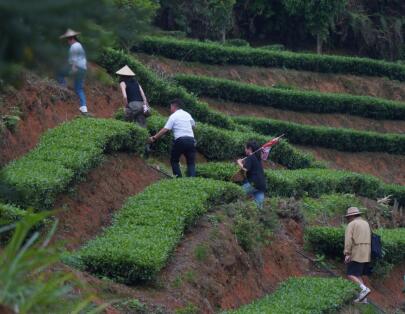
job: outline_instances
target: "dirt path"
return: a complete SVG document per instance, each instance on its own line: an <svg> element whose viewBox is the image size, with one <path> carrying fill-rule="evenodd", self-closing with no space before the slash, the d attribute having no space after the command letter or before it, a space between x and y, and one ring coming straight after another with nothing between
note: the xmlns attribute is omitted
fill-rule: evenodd
<svg viewBox="0 0 405 314"><path fill-rule="evenodd" d="M258 117L263 117L316 126L322 126L342 128L349 128L364 131L372 131L384 133L398 133L405 134L405 121L375 120L352 116L341 114L322 114L288 111L275 108L248 104L243 104L218 100L209 98L203 98L213 109L224 112L230 115L246 115Z"/></svg>
<svg viewBox="0 0 405 314"><path fill-rule="evenodd" d="M251 83L264 86L271 86L274 84L280 84L289 85L304 90L310 90L323 92L344 93L359 95L366 95L394 100L405 101L405 83L382 78L336 74L329 74L291 70L275 68L265 68L234 65L221 65L223 66L186 62L182 62L162 57L153 56L142 54L137 54L138 58L160 74L169 74L182 73L211 76L216 77Z"/></svg>
<svg viewBox="0 0 405 314"><path fill-rule="evenodd" d="M62 88L53 81L41 79L28 73L20 90L5 95L4 102L7 108L18 107L22 113L21 119L15 132L11 132L7 129L0 136L0 167L11 161L25 154L37 144L40 137L45 131L73 118L80 115L78 108L78 100L73 91ZM115 86L107 86L90 80L86 82L85 87L89 111L97 117L107 118L112 116L121 104L120 103L122 97Z"/></svg>
<svg viewBox="0 0 405 314"><path fill-rule="evenodd" d="M75 186L74 191L68 194L61 195L56 203L55 208L62 210L56 216L59 220L58 229L56 233L55 240L64 240L66 249L75 249L86 242L97 234L102 233L102 228L109 225L111 221L112 214L120 208L128 197L141 192L149 185L164 177L160 173L147 166L144 160L134 154L116 153L107 157L107 159L99 166L86 175L85 181Z"/></svg>

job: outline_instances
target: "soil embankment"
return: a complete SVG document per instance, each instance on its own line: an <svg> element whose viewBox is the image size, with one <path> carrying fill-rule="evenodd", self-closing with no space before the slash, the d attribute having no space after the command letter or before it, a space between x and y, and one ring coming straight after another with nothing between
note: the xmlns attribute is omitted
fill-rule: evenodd
<svg viewBox="0 0 405 314"><path fill-rule="evenodd" d="M202 75L228 79L269 87L275 84L289 85L298 89L324 92L339 93L346 93L356 95L365 95L401 101L405 101L405 83L391 80L384 78L336 74L319 73L276 68L267 68L233 65L212 65L179 61L158 56L154 56L143 54L136 54L141 61L149 66L159 74L164 75L168 75L180 73Z"/></svg>
<svg viewBox="0 0 405 314"><path fill-rule="evenodd" d="M0 137L0 167L13 160L25 154L37 144L40 137L45 131L80 115L78 108L78 100L76 94L70 89L61 88L55 81L41 79L29 73L24 78L24 82L19 90L7 93L3 98L4 106L3 110L9 109L15 107L21 111L21 120L18 124L15 131L4 130ZM89 111L96 117L108 118L112 116L119 107L122 97L116 87L103 85L93 79L86 81L85 88Z"/></svg>

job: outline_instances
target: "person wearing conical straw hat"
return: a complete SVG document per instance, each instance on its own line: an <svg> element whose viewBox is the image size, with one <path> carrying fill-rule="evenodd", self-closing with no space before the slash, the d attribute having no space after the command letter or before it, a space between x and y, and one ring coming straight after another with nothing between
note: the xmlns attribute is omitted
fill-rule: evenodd
<svg viewBox="0 0 405 314"><path fill-rule="evenodd" d="M125 118L127 121L131 121L135 122L142 127L146 128L146 117L150 115L150 110L148 104L145 94L141 86L135 78L135 73L131 70L129 66L125 65L115 73L120 76L120 86L124 101Z"/></svg>
<svg viewBox="0 0 405 314"><path fill-rule="evenodd" d="M371 274L371 268L370 264L371 258L371 230L368 222L361 217L362 213L357 207L351 207L347 209L347 213L345 216L348 222L345 232L345 237L344 250L345 262L347 265L347 275L349 279L360 286L361 291L358 297L355 301L357 303L361 302L362 303L367 302L366 297L372 291L364 283L362 276L367 276Z"/></svg>
<svg viewBox="0 0 405 314"><path fill-rule="evenodd" d="M69 28L64 34L60 36L60 39L65 39L70 47L69 49L68 66L66 70L58 76L58 80L61 85L66 86L66 76L72 76L74 80L74 89L79 98L80 104L79 110L82 114L87 115L88 113L86 98L83 86L84 84L84 80L87 70L87 65L86 54L84 49L81 43L79 42L77 37L80 33L75 31Z"/></svg>

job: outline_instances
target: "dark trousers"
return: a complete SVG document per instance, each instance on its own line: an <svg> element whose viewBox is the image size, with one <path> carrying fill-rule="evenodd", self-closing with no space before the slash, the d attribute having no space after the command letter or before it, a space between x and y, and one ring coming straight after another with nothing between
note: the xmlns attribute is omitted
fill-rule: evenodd
<svg viewBox="0 0 405 314"><path fill-rule="evenodd" d="M191 177L195 177L196 173L195 172L195 165L196 147L196 143L194 137L180 137L174 141L171 153L171 163L173 174L177 177L182 177L182 175L179 164L180 158L182 154L186 157L187 165L187 176Z"/></svg>

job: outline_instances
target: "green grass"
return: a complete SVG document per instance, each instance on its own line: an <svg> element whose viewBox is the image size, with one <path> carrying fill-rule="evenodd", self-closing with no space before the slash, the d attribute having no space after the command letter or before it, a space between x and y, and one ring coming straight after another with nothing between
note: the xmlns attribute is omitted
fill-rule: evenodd
<svg viewBox="0 0 405 314"><path fill-rule="evenodd" d="M50 208L53 204L58 194L64 191L77 179L99 164L103 159L103 154L119 150L143 153L148 134L146 130L132 124L110 119L79 118L61 125L45 133L41 138L36 148L23 157L7 165L0 173L0 181L6 186L8 191L3 197L14 203L24 207L32 207L38 210Z"/></svg>
<svg viewBox="0 0 405 314"><path fill-rule="evenodd" d="M300 278L291 278L284 282L280 286L274 293L252 303L235 310L224 312L230 314L294 314L298 313L303 314L313 314L330 313L338 310L351 300L355 295L357 287L352 283L346 280L339 278L302 277Z"/></svg>
<svg viewBox="0 0 405 314"><path fill-rule="evenodd" d="M135 49L146 53L160 55L174 59L212 64L237 64L250 66L269 67L274 67L326 73L339 73L385 77L396 80L405 81L405 66L398 63L387 62L365 58L314 54L310 53L297 53L285 51L274 51L245 47L228 47L215 43L206 43L193 40L180 40L172 38L162 37L155 37L147 36L139 43Z"/></svg>
<svg viewBox="0 0 405 314"><path fill-rule="evenodd" d="M272 196L295 196L300 197L305 196L318 197L323 194L338 193L348 193L373 198L381 197L386 195L391 194L396 198L401 205L405 205L405 187L397 185L387 185L379 179L373 176L344 171L329 169L317 169L280 170L265 170L268 187L268 194ZM232 163L218 163L198 164L197 173L198 176L220 180L230 181L238 169L236 165Z"/></svg>
<svg viewBox="0 0 405 314"><path fill-rule="evenodd" d="M242 192L238 186L230 183L199 178L186 178L173 180L163 180L149 187L142 193L128 199L125 205L115 216L111 227L107 228L104 233L88 243L81 249L76 254L87 271L112 278L129 284L152 279L163 267L180 240L186 227L192 224L197 218L208 210L211 205L218 202L228 202L237 198Z"/></svg>
<svg viewBox="0 0 405 314"><path fill-rule="evenodd" d="M179 74L174 77L177 82L188 90L196 94L231 101L242 103L249 103L257 105L274 107L285 110L320 113L340 113L360 116L375 119L382 119L405 120L405 103L403 102L382 99L368 96L357 96L345 94L322 93L313 91L288 90L284 89L264 87L225 79L185 74Z"/></svg>

